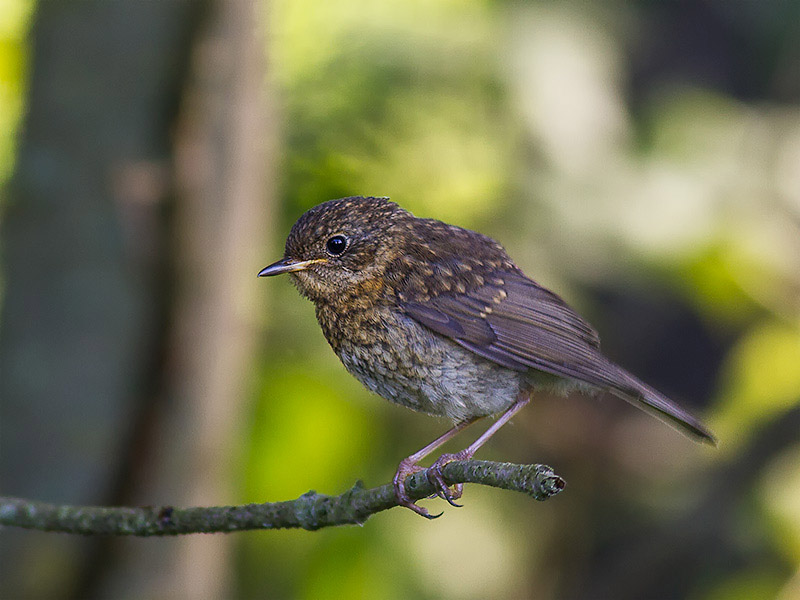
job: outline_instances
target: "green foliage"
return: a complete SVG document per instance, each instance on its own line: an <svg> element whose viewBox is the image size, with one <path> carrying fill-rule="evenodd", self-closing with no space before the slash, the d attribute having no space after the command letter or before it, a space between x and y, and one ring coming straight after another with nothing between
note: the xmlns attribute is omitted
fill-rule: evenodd
<svg viewBox="0 0 800 600"><path fill-rule="evenodd" d="M712 375L710 413L721 449L697 449L653 420L638 421L616 403L539 399L485 450L509 459L544 460L571 467L569 488L552 506L542 507L467 488L464 508L430 523L395 509L360 528L252 533L238 536L237 581L242 597L372 598L556 597L574 592L574 580L590 579L626 547L639 524L686 529L686 536L707 524L684 519L712 479L707 474L741 458L764 427L800 404L800 185L800 115L797 104L743 100L748 95L690 78L676 82L669 73L636 97L638 47L665 24L668 3L515 3L443 0L276 0L270 3L270 79L280 99L282 213L278 236L308 207L326 199L356 194L388 195L414 212L484 231L504 243L527 272L560 291L610 289L624 297L657 279L708 332L724 366ZM372 484L387 482L399 461L441 432L447 424L402 411L367 393L340 366L319 333L310 306L284 281L269 281L271 297L264 324L269 345L263 356L242 465L242 501L291 499L313 487L324 493L340 493L360 477ZM761 543L759 556L734 573L734 566L705 569L688 597L725 600L796 595L800 553L800 449L793 447L770 459L755 488L740 493L757 500L739 507L731 538L744 537L742 553ZM33 0L0 0L0 187L12 173L29 57L26 36L34 6ZM751 3L752 23L736 10L726 13L738 39L755 27L762 33L750 67L761 75L751 95L769 97L768 67L758 62L781 46L776 37L791 21L769 3ZM624 570L626 584L659 569L660 551L680 553L683 537L674 547L630 556ZM619 349L639 332L600 330ZM790 84L797 62L787 57L777 87ZM721 50L715 57L726 65L747 48L738 43L736 52ZM551 416L575 406L566 421ZM709 3L706 9L723 11L724 3ZM686 574L670 572L671 584ZM463 448L468 433L452 444ZM586 307L602 316L603 306Z"/></svg>
<svg viewBox="0 0 800 600"><path fill-rule="evenodd" d="M796 445L778 456L773 462L764 477L759 490L759 495L770 525L769 531L775 541L777 549L784 554L794 564L800 563L800 445Z"/></svg>
<svg viewBox="0 0 800 600"><path fill-rule="evenodd" d="M25 40L34 6L33 0L0 0L0 186L3 185L13 170L16 141L16 134L22 113L26 71L28 55Z"/></svg>
<svg viewBox="0 0 800 600"><path fill-rule="evenodd" d="M800 288L800 243L787 218L800 204L791 157L800 140L800 118L795 111L769 110L693 84L652 89L634 114L625 99L626 44L636 45L632 14L620 6L588 6L437 1L389 2L279 0L273 7L270 55L281 98L284 143L284 231L310 205L343 195L388 195L413 211L484 231L503 241L530 274L559 289L598 285L621 291L660 278L726 348L712 411L722 448L718 453L685 446L687 440L657 429L607 439L634 471L655 482L660 470L681 474L624 494L646 520L658 520L664 496L690 498L692 477L744 451L753 431L800 403L800 336L796 290ZM297 597L497 597L560 589L557 575L548 578L548 547L561 548L561 535L573 536L557 568L580 569L587 550L603 536L588 522L570 529L577 515L588 515L609 489L601 484L594 497L567 490L568 516L550 526L536 518L542 508L514 507L506 522L494 510L503 500L468 489L464 512L449 511L440 522L423 523L394 512L357 530L249 536L241 554L243 589ZM283 285L274 294L268 326L273 343L265 357L263 393L256 408L246 476L248 499L291 497L312 486L336 493L363 474L387 481L399 460L442 430L364 393L336 362L316 329L311 307ZM766 541L788 557L786 566L766 562L729 579L708 574L692 597L731 599L772 595L786 585L782 572L796 568L795 536L775 533ZM794 523L792 498L779 477L763 482L767 510L778 523ZM258 566L277 561L285 573L265 575ZM511 430L503 433L530 450L532 440ZM625 339L631 333L600 330L604 338ZM628 447L637 440L650 440L650 452ZM745 518L757 529L762 517L747 511ZM589 480L582 455L579 479ZM562 458L573 446L569 444L554 450Z"/></svg>
<svg viewBox="0 0 800 600"><path fill-rule="evenodd" d="M729 356L728 363L722 372L722 385L719 393L720 405L713 425L722 439L728 440L725 445L731 447L725 450L730 451L747 442L750 435L758 430L759 425L800 404L800 329L795 326L775 321L756 325L743 336Z"/></svg>
<svg viewBox="0 0 800 600"><path fill-rule="evenodd" d="M327 377L321 377L322 370L311 370L301 365L291 366L281 364L264 372L264 394L257 406L257 411L253 419L252 442L248 462L247 495L255 500L259 498L274 501L298 495L306 491L303 487L312 484L322 489L335 489L351 478L352 467L374 444L366 412L349 398L343 396L340 390Z"/></svg>
<svg viewBox="0 0 800 600"><path fill-rule="evenodd" d="M370 5L346 0L334 3L277 2L274 47L276 78L283 83L287 144L287 195L294 215L321 199L353 195L390 195L412 210L469 224L495 207L508 185L512 124L505 104L492 41L497 31L492 12L478 2L457 6L444 2L413 3L389 2Z"/></svg>

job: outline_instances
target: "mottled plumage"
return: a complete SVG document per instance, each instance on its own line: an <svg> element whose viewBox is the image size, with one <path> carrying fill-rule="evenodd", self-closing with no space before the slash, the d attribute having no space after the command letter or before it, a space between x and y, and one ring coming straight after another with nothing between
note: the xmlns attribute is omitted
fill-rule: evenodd
<svg viewBox="0 0 800 600"><path fill-rule="evenodd" d="M713 436L697 419L602 355L597 332L559 297L523 274L497 242L481 234L431 219L420 219L384 198L351 197L322 203L302 215L289 234L283 259L261 271L260 276L289 272L301 293L313 301L324 335L347 369L371 390L389 400L422 412L450 417L458 423L519 408L533 390L541 386L584 387L608 391L662 417L693 436L713 442ZM399 471L395 479L399 498L404 495ZM405 468L409 473L420 456L414 454ZM410 506L427 517L423 508Z"/></svg>

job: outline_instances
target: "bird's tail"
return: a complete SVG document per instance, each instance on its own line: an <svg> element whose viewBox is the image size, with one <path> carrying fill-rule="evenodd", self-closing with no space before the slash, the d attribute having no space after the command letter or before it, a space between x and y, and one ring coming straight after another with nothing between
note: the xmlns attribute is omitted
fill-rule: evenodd
<svg viewBox="0 0 800 600"><path fill-rule="evenodd" d="M610 382L609 391L637 407L659 418L688 436L700 441L717 446L717 439L700 420L659 392L644 383L617 365L612 365L615 372L614 382Z"/></svg>

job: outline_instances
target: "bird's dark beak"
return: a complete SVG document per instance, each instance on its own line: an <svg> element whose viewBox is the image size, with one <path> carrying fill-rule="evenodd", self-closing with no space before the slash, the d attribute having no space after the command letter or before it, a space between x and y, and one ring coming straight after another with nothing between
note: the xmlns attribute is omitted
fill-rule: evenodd
<svg viewBox="0 0 800 600"><path fill-rule="evenodd" d="M264 268L258 273L258 277L262 277L278 275L293 272L300 271L308 269L312 265L324 261L324 259L315 259L303 261L299 261L291 258L284 258Z"/></svg>

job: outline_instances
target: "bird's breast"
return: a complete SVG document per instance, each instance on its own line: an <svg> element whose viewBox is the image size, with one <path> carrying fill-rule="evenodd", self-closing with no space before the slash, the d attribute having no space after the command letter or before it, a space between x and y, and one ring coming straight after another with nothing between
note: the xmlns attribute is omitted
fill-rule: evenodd
<svg viewBox="0 0 800 600"><path fill-rule="evenodd" d="M519 373L499 366L478 356L412 320L399 310L384 306L364 310L341 313L318 308L317 314L325 336L345 367L370 390L391 401L418 411L451 418L457 421L504 411L518 396L523 380Z"/></svg>

